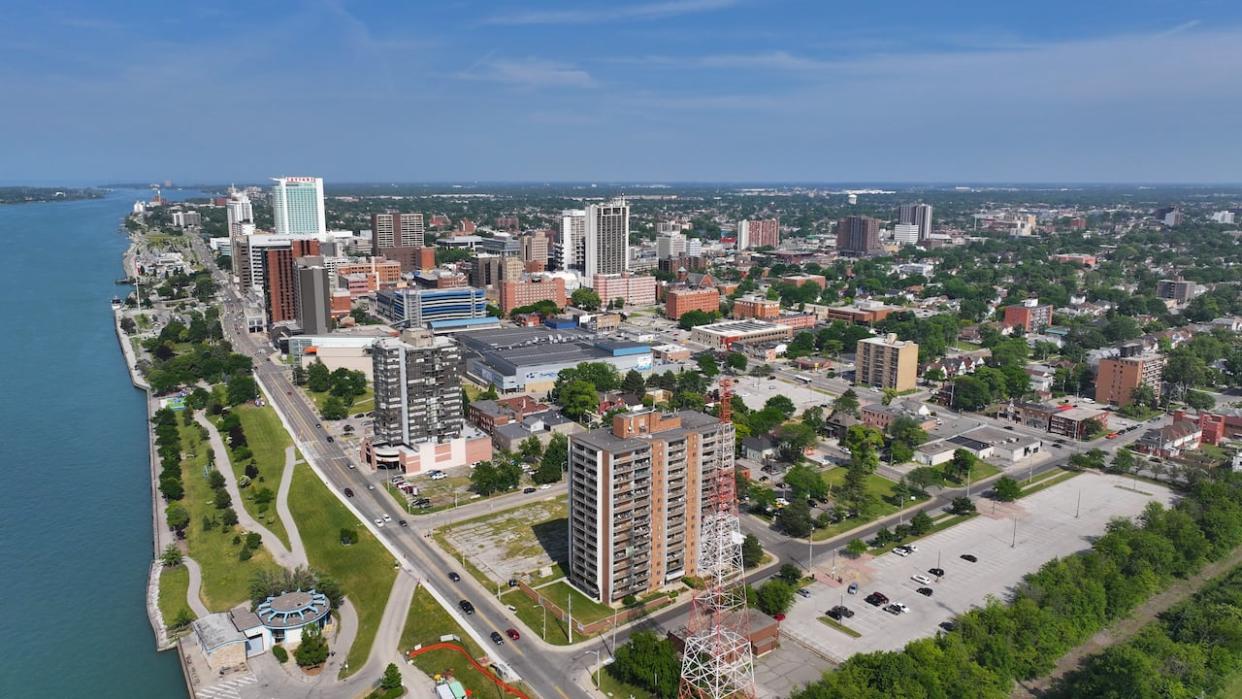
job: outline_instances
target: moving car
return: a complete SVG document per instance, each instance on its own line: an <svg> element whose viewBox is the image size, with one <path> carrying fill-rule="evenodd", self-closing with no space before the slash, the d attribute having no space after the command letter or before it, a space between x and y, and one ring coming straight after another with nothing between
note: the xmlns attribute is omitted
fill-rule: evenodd
<svg viewBox="0 0 1242 699"><path fill-rule="evenodd" d="M857 582L851 582L847 589L847 591L850 595L857 594L859 587Z"/></svg>
<svg viewBox="0 0 1242 699"><path fill-rule="evenodd" d="M385 522L391 522L392 520L391 516L389 514L385 513L381 516Z"/></svg>
<svg viewBox="0 0 1242 699"><path fill-rule="evenodd" d="M459 574L455 572L449 572L448 575L449 579L454 582L458 582L462 579Z"/></svg>
<svg viewBox="0 0 1242 699"><path fill-rule="evenodd" d="M927 585L931 583L931 579L924 575L920 574L912 575L910 579L914 581L923 585Z"/></svg>
<svg viewBox="0 0 1242 699"><path fill-rule="evenodd" d="M533 487L527 487L523 489L523 493L526 494L531 494L537 492L537 488Z"/></svg>
<svg viewBox="0 0 1242 699"><path fill-rule="evenodd" d="M334 442L334 437L333 437L329 435L326 439L327 442L332 443Z"/></svg>
<svg viewBox="0 0 1242 699"><path fill-rule="evenodd" d="M520 639L520 633L514 628L510 628L506 630L506 634L509 638L511 640L515 641Z"/></svg>
<svg viewBox="0 0 1242 699"><path fill-rule="evenodd" d="M504 641L500 633L496 631L492 631L490 635L492 642L496 645L503 645Z"/></svg>
<svg viewBox="0 0 1242 699"><path fill-rule="evenodd" d="M465 614L469 615L473 615L474 611L473 605L468 601L463 599L459 601L459 606Z"/></svg>
<svg viewBox="0 0 1242 699"><path fill-rule="evenodd" d="M854 616L854 612L846 607L841 605L837 605L828 610L827 615L830 618L836 620L840 620Z"/></svg>
<svg viewBox="0 0 1242 699"><path fill-rule="evenodd" d="M973 563L977 563L978 559L975 555L971 554L963 554L959 556L963 560Z"/></svg>
<svg viewBox="0 0 1242 699"><path fill-rule="evenodd" d="M795 593L804 598L808 598L812 595L809 590L805 588L800 588Z"/></svg>
<svg viewBox="0 0 1242 699"><path fill-rule="evenodd" d="M377 527L383 527L384 523L382 519L378 518L377 517L374 521Z"/></svg>
<svg viewBox="0 0 1242 699"><path fill-rule="evenodd" d="M916 592L924 596L929 597L933 596L933 590L929 587L920 587L916 589Z"/></svg>
<svg viewBox="0 0 1242 699"><path fill-rule="evenodd" d="M351 488L347 487L343 491L346 496L351 498L354 497L354 492Z"/></svg>
<svg viewBox="0 0 1242 699"><path fill-rule="evenodd" d="M408 524L407 520L402 519L398 521L398 523L400 527L407 528Z"/></svg>

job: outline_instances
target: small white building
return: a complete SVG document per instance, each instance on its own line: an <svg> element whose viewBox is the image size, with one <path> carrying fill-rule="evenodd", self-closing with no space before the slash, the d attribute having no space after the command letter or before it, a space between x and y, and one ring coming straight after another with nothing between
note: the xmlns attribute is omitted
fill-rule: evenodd
<svg viewBox="0 0 1242 699"><path fill-rule="evenodd" d="M936 466L950 461L958 447L946 441L939 441L923 444L915 449L914 462L924 466Z"/></svg>

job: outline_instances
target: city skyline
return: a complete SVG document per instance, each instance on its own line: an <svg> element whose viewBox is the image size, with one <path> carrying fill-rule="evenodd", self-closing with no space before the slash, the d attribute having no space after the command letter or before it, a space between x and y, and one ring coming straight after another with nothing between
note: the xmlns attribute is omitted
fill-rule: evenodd
<svg viewBox="0 0 1242 699"><path fill-rule="evenodd" d="M282 3L259 7L226 4L209 8L124 7L127 15L151 18L143 23L120 20L120 5L95 4L55 9L32 5L0 30L1 85L25 97L23 108L0 115L0 127L24 136L5 145L6 180L25 183L258 180L270 172L312 172L331 181L593 181L1219 182L1237 180L1228 164L1240 153L1230 130L1238 102L1241 9L1208 2L1139 5L1047 3L1018 9L971 2L938 9L905 2L882 7L827 8L800 1L670 0L619 5L547 3L525 10L487 4L417 7ZM606 164L580 155L606 138L624 144ZM355 107L382 93L391 109L375 111Z"/></svg>

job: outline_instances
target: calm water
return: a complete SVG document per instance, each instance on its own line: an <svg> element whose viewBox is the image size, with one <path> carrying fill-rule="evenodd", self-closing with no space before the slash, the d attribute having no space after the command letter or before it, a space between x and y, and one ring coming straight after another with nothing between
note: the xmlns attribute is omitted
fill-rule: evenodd
<svg viewBox="0 0 1242 699"><path fill-rule="evenodd" d="M134 200L147 192L118 192L103 200L0 206L0 240L9 262L0 276L0 297L6 312L0 332L0 468L3 472L3 503L0 510L0 697L182 697L186 695L175 652L157 653L144 605L148 565L152 557L149 473L143 394L131 386L113 329L110 298L121 289L113 281L123 275L120 261L127 242L117 227Z"/></svg>

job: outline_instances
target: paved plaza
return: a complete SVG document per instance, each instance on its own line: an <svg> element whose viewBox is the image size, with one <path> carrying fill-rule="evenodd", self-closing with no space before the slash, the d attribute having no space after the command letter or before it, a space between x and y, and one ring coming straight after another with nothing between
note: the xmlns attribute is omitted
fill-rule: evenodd
<svg viewBox="0 0 1242 699"><path fill-rule="evenodd" d="M1149 502L1172 503L1173 495L1167 488L1142 482L1137 483L1118 476L1086 473L1012 503L980 502L980 516L917 541L918 551L904 558L892 553L855 560L839 557L829 557L815 567L819 581L810 585L810 598L797 597L781 631L835 660L844 660L854 653L899 649L912 640L936 633L940 623L984 602L989 595L1005 600L1023 578L1046 562L1090 547L1092 539L1102 533L1111 518L1136 516ZM861 635L856 639L819 621L831 607L843 603L856 614L843 623ZM863 598L875 590L909 607L909 612L896 616L865 602ZM925 597L914 591L922 585L910 579L913 574L928 575L931 568L943 568L946 576L931 583L933 597ZM858 595L845 594L849 582L859 582ZM972 553L979 561L973 564L958 557Z"/></svg>

